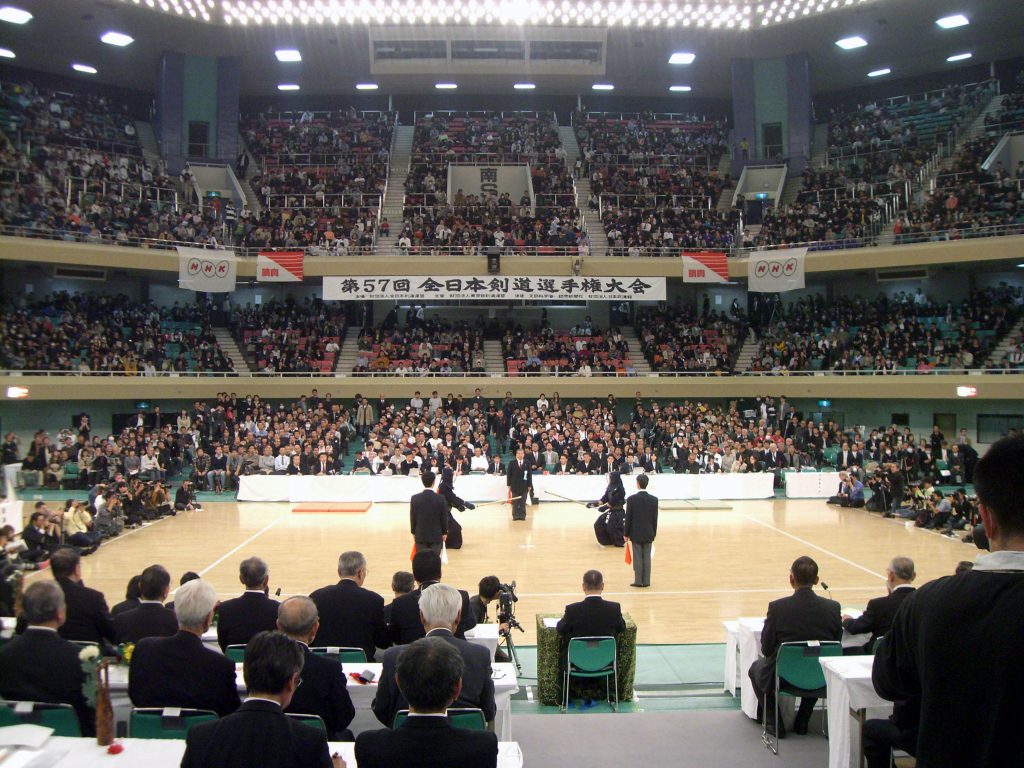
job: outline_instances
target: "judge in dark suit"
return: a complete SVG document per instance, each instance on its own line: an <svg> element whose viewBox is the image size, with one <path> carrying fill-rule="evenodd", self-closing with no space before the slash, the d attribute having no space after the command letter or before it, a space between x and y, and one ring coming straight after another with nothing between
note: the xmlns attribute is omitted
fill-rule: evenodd
<svg viewBox="0 0 1024 768"><path fill-rule="evenodd" d="M598 570L588 570L583 577L583 591L585 600L567 605L563 616L559 621L556 628L558 633L570 639L575 637L614 636L625 630L625 624L619 603L604 600L601 596L604 588L603 575Z"/></svg>
<svg viewBox="0 0 1024 768"><path fill-rule="evenodd" d="M774 676L777 650L782 643L814 640L823 641L840 641L843 634L838 602L814 595L812 588L818 581L818 566L813 559L802 555L791 566L789 581L795 591L793 595L770 602L761 638L762 657L752 664L748 673L759 702L763 707L763 715L767 723L768 732L782 739L786 733L781 723L775 724ZM802 699L793 730L800 735L806 733L816 699Z"/></svg>
<svg viewBox="0 0 1024 768"><path fill-rule="evenodd" d="M82 581L80 553L75 547L61 547L51 555L51 568L55 579L65 594L67 610L65 623L58 630L63 639L112 644L116 642L116 632L104 597L101 592L86 587Z"/></svg>
<svg viewBox="0 0 1024 768"><path fill-rule="evenodd" d="M410 501L410 526L417 551L432 551L440 554L443 542L446 540L448 531L448 511L444 498L433 490L435 474L429 470L422 473L421 478L424 488L420 493L413 495Z"/></svg>
<svg viewBox="0 0 1024 768"><path fill-rule="evenodd" d="M396 668L395 684L409 704L409 716L399 728L361 732L355 741L355 756L359 768L481 768L496 768L498 749L497 737L491 732L452 728L444 714L447 709L460 696L464 671L464 660L456 648L444 639L431 637L422 639L403 649Z"/></svg>
<svg viewBox="0 0 1024 768"><path fill-rule="evenodd" d="M146 568L140 577L140 599L138 607L118 614L113 619L119 643L136 643L145 637L167 637L175 634L179 628L174 612L163 606L169 592L170 576L164 566L153 565Z"/></svg>
<svg viewBox="0 0 1024 768"><path fill-rule="evenodd" d="M244 645L258 632L275 630L277 622L279 602L268 597L269 583L269 567L265 561L257 557L250 557L240 563L239 570L239 578L246 591L239 597L222 602L218 611L217 633L219 646L224 650L230 645Z"/></svg>
<svg viewBox="0 0 1024 768"><path fill-rule="evenodd" d="M341 666L336 659L312 653L308 646L319 630L319 617L315 603L307 597L291 597L282 602L278 611L277 628L301 646L305 660L303 670L304 685L297 689L285 712L317 715L324 721L330 741L338 740L353 741L352 733L347 730L356 712L347 689L347 679Z"/></svg>
<svg viewBox="0 0 1024 768"><path fill-rule="evenodd" d="M115 605L111 608L111 616L114 617L121 613L138 607L139 603L140 588L139 581L142 574L131 577L127 585L125 600Z"/></svg>
<svg viewBox="0 0 1024 768"><path fill-rule="evenodd" d="M66 605L64 593L54 581L30 583L22 597L22 615L28 624L25 631L0 647L0 696L7 700L71 704L75 709L83 735L94 734L94 714L88 706L83 693L84 675L79 657L79 647L59 636L58 631L66 616Z"/></svg>
<svg viewBox="0 0 1024 768"><path fill-rule="evenodd" d="M407 644L423 637L425 633L420 617L419 600L423 590L442 579L442 570L440 557L432 552L417 552L412 561L412 571L419 588L407 594L395 598L391 605L391 618L388 629L393 644ZM460 621L454 634L460 639L464 639L466 630L476 626L476 621L469 605L470 598L466 590L459 590L463 602Z"/></svg>
<svg viewBox="0 0 1024 768"><path fill-rule="evenodd" d="M631 543L634 574L634 581L631 586L638 587L650 587L651 555L654 541L657 533L658 511L658 498L645 491L649 483L649 477L645 474L640 474L636 480L639 491L627 499L625 511L625 537Z"/></svg>
<svg viewBox="0 0 1024 768"><path fill-rule="evenodd" d="M247 698L238 711L220 720L195 726L189 730L181 768L323 768L341 768L343 761L331 758L326 733L284 715L301 683L305 656L299 644L279 632L261 632L250 641L246 649L244 668Z"/></svg>
<svg viewBox="0 0 1024 768"><path fill-rule="evenodd" d="M512 520L517 521L524 521L526 517L526 500L532 488L532 473L531 466L525 458L525 452L520 447L515 454L515 458L507 465L506 483L513 498L512 504Z"/></svg>
<svg viewBox="0 0 1024 768"><path fill-rule="evenodd" d="M856 619L843 615L843 628L851 634L871 633L870 641L861 649L864 653L870 653L876 640L888 633L897 610L902 603L914 590L912 583L916 576L913 560L907 557L895 557L887 569L887 596L870 599L862 615Z"/></svg>
<svg viewBox="0 0 1024 768"><path fill-rule="evenodd" d="M145 638L137 643L131 659L129 674L129 696L135 707L180 707L212 710L222 717L234 711L239 706L234 663L223 655L204 646L201 635L209 629L217 598L213 588L200 578L180 587L175 597L175 607L179 630L174 636L163 638Z"/></svg>
<svg viewBox="0 0 1024 768"><path fill-rule="evenodd" d="M488 722L493 720L496 712L490 655L486 649L454 636L453 632L458 626L463 605L461 592L445 584L433 584L423 590L418 603L421 621L426 637L438 637L449 643L458 651L464 662L461 690L453 706L479 708ZM383 655L383 667L373 707L377 719L386 726L392 726L397 712L409 706L395 682L395 674L401 656L409 646L398 646L390 649Z"/></svg>
<svg viewBox="0 0 1024 768"><path fill-rule="evenodd" d="M309 595L318 608L320 625L314 641L314 646L360 647L365 651L368 660L373 660L376 648L386 648L391 645L384 619L384 600L382 596L363 587L368 570L365 558L359 551L350 551L340 554L337 571L340 578L339 583L320 588Z"/></svg>

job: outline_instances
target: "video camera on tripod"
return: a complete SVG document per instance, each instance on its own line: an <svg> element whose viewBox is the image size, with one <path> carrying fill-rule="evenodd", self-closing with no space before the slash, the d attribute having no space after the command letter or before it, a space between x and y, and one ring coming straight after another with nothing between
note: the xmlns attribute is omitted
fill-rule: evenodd
<svg viewBox="0 0 1024 768"><path fill-rule="evenodd" d="M497 614L499 626L505 625L508 629L499 629L499 633L503 640L509 655L521 674L522 669L512 637L511 629L515 628L522 632L526 631L515 618L515 604L519 599L515 592L517 582L513 581L509 584L500 584L497 596L499 605Z"/></svg>

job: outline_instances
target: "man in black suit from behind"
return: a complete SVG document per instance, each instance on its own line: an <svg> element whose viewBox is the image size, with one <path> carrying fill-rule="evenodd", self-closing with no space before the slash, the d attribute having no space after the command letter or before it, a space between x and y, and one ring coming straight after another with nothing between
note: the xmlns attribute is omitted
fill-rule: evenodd
<svg viewBox="0 0 1024 768"><path fill-rule="evenodd" d="M391 605L391 619L388 629L391 641L396 645L407 644L426 635L420 617L419 602L422 591L431 585L440 582L442 577L442 566L440 558L436 553L430 551L416 552L412 562L412 569L418 588L407 594L395 598ZM456 638L465 639L465 631L475 626L477 622L470 608L470 598L466 590L458 590L462 597L461 618L454 633Z"/></svg>
<svg viewBox="0 0 1024 768"><path fill-rule="evenodd" d="M418 603L421 623L427 637L438 637L450 643L462 656L464 663L461 691L454 706L479 708L488 722L493 721L496 710L490 655L486 649L454 636L453 632L458 626L462 609L462 597L458 589L442 584L433 584L423 590ZM398 710L407 708L408 704L395 682L395 671L405 647L396 645L383 655L383 667L373 708L378 720L386 726L391 727Z"/></svg>
<svg viewBox="0 0 1024 768"><path fill-rule="evenodd" d="M818 583L818 566L811 557L801 556L792 564L789 579L795 594L770 602L761 636L761 648L763 656L752 664L748 672L767 724L768 732L781 739L786 735L782 723L775 724L774 677L777 651L782 642L816 641L839 641L843 637L839 603L813 594L813 586ZM801 701L794 725L794 733L805 734L817 699L806 698Z"/></svg>
<svg viewBox="0 0 1024 768"><path fill-rule="evenodd" d="M216 721L198 725L189 730L181 768L344 768L344 761L330 756L326 733L284 715L301 683L305 657L300 644L277 632L260 632L246 646L244 669L247 698L235 713Z"/></svg>
<svg viewBox="0 0 1024 768"><path fill-rule="evenodd" d="M567 605L563 616L559 621L556 628L559 634L569 639L577 637L615 636L626 629L619 603L604 600L601 596L604 588L603 575L598 570L588 570L583 577L584 600Z"/></svg>
<svg viewBox="0 0 1024 768"><path fill-rule="evenodd" d="M290 713L311 714L321 717L327 729L329 740L353 741L353 736L347 729L356 713L347 689L347 680L341 665L336 658L315 654L310 651L309 644L316 635L319 628L319 617L315 603L307 597L298 596L287 599L280 604L277 622L277 629L299 644L304 654L303 680L305 684L297 689L285 711Z"/></svg>
<svg viewBox="0 0 1024 768"><path fill-rule="evenodd" d="M51 557L51 568L55 579L65 595L67 609L66 620L59 630L61 637L70 640L94 642L102 645L106 643L112 644L116 642L116 633L104 595L99 591L86 587L82 581L80 552L75 547L59 547Z"/></svg>
<svg viewBox="0 0 1024 768"><path fill-rule="evenodd" d="M209 629L218 597L212 587L202 579L196 579L180 587L175 597L175 608L179 630L174 636L163 638L145 638L137 643L132 655L129 672L129 696L135 707L174 707L212 710L222 717L234 711L239 706L234 663L223 655L204 646L201 636Z"/></svg>
<svg viewBox="0 0 1024 768"><path fill-rule="evenodd" d="M496 768L498 753L497 737L492 732L453 728L445 716L447 708L460 697L465 663L458 650L444 638L430 637L421 639L402 649L397 665L395 683L409 705L409 715L401 726L393 730L388 728L360 733L356 740L355 755L359 768L491 768Z"/></svg>
<svg viewBox="0 0 1024 768"><path fill-rule="evenodd" d="M239 597L222 602L218 611L217 635L219 646L225 651L228 645L244 645L258 632L275 630L277 621L279 602L268 597L269 585L269 568L266 562L257 556L241 561L239 568L239 578L245 589L244 593Z"/></svg>
<svg viewBox="0 0 1024 768"><path fill-rule="evenodd" d="M140 577L140 601L137 607L114 616L113 619L119 643L135 643L146 637L167 637L175 634L179 626L173 611L166 608L163 604L169 594L170 575L164 567L158 564L147 567Z"/></svg>
<svg viewBox="0 0 1024 768"><path fill-rule="evenodd" d="M368 571L365 557L359 551L347 551L340 554L337 571L340 579L337 584L325 586L313 592L310 596L318 609L320 625L314 641L314 646L357 647L364 649L368 660L373 660L376 648L388 648L391 644L384 618L384 597L363 587Z"/></svg>
<svg viewBox="0 0 1024 768"><path fill-rule="evenodd" d="M71 642L60 637L58 631L66 616L65 596L59 586L52 581L34 582L27 587L22 597L22 615L27 623L25 631L0 647L0 697L13 701L29 701L70 704L75 708L83 735L94 735L94 713L88 706L83 693L84 673L78 656L80 649Z"/></svg>
<svg viewBox="0 0 1024 768"><path fill-rule="evenodd" d="M421 480L425 490L412 496L410 502L410 525L417 552L430 551L440 554L443 543L447 537L448 525L448 509L442 496L433 490L435 474L429 470L422 473Z"/></svg>
<svg viewBox="0 0 1024 768"><path fill-rule="evenodd" d="M127 584L125 600L113 606L110 611L112 618L121 613L131 610L139 606L140 598L140 584L141 574L131 577Z"/></svg>
<svg viewBox="0 0 1024 768"><path fill-rule="evenodd" d="M627 499L625 511L625 536L632 546L634 581L630 586L646 588L650 586L651 559L653 544L657 533L658 511L658 498L646 491L650 478L645 474L640 474L636 480L638 492Z"/></svg>
<svg viewBox="0 0 1024 768"><path fill-rule="evenodd" d="M894 557L887 569L887 596L870 599L862 615L855 619L845 614L842 618L843 628L852 635L871 632L871 637L866 645L858 651L869 654L876 640L888 633L897 610L905 598L915 591L912 583L916 576L913 560L907 557Z"/></svg>

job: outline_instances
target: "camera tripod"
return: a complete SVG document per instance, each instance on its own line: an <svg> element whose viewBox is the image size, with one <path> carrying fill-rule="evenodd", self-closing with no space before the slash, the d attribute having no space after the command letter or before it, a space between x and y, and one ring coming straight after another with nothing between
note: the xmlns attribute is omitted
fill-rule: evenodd
<svg viewBox="0 0 1024 768"><path fill-rule="evenodd" d="M522 675L522 668L512 636L512 629L517 629L522 632L526 631L515 618L513 614L501 612L498 617L499 624L508 624L508 630L499 630L500 639L499 648L504 645L510 658L515 665L518 674Z"/></svg>

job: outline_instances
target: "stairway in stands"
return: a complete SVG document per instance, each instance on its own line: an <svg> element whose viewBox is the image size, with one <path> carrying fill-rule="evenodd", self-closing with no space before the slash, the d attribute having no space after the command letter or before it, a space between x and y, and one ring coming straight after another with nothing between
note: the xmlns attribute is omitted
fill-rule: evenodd
<svg viewBox="0 0 1024 768"><path fill-rule="evenodd" d="M502 350L502 344L500 340L484 340L485 365L486 371L490 374L499 374L503 375L505 372L505 359Z"/></svg>
<svg viewBox="0 0 1024 768"><path fill-rule="evenodd" d="M395 126L395 132L389 162L389 169L387 189L383 204L383 216L388 219L391 230L391 238L396 238L400 231L403 218L405 187L409 166L415 126L400 126Z"/></svg>
<svg viewBox="0 0 1024 768"><path fill-rule="evenodd" d="M733 368L734 373L742 373L748 370L757 353L759 345L754 333L750 331L739 352Z"/></svg>
<svg viewBox="0 0 1024 768"><path fill-rule="evenodd" d="M339 352L335 372L335 376L350 376L355 365L356 360L358 356L358 344L359 332L358 328L350 328L342 342Z"/></svg>
<svg viewBox="0 0 1024 768"><path fill-rule="evenodd" d="M1000 367L1001 362L1015 347L1018 339L1024 337L1024 317L1022 317L1000 341L996 345L987 359L992 361L998 367Z"/></svg>
<svg viewBox="0 0 1024 768"><path fill-rule="evenodd" d="M233 362L235 371L240 375L250 375L252 371L245 358L228 328L224 327L213 327L213 334L218 344L228 358Z"/></svg>
<svg viewBox="0 0 1024 768"><path fill-rule="evenodd" d="M628 345L629 351L628 356L637 376L647 376L651 374L652 370L642 351L640 342L633 328L628 326L620 327L620 332Z"/></svg>
<svg viewBox="0 0 1024 768"><path fill-rule="evenodd" d="M590 242L590 255L596 257L603 257L607 255L608 249L607 239L597 211L588 210L588 201L592 191L589 178L584 176L575 180L576 194L576 203L581 213L583 221L583 229L587 232ZM580 153L574 130L571 126L559 126L559 137L566 154L566 164L571 171Z"/></svg>

